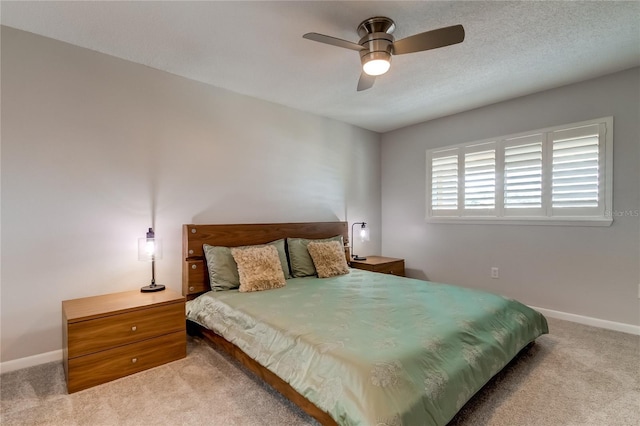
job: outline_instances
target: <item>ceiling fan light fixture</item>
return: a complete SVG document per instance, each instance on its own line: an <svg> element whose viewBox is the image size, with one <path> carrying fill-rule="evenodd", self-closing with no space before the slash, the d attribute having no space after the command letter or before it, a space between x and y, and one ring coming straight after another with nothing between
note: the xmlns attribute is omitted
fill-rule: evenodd
<svg viewBox="0 0 640 426"><path fill-rule="evenodd" d="M375 59L377 60L372 60L368 62L363 65L363 71L367 74L373 76L377 76L381 75L385 73L389 70L390 66L390 62L383 59Z"/></svg>
<svg viewBox="0 0 640 426"><path fill-rule="evenodd" d="M386 52L374 52L367 55L362 58L362 62L363 70L366 74L373 76L378 76L386 73L390 69L391 55Z"/></svg>

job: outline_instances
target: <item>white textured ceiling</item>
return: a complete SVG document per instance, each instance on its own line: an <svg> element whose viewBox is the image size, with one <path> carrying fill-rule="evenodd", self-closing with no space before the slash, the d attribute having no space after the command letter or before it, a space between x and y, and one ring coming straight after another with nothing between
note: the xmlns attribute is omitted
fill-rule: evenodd
<svg viewBox="0 0 640 426"><path fill-rule="evenodd" d="M1 24L60 40L240 93L346 122L375 131L384 132L427 120L640 65L640 2L578 1L454 1L390 2L368 1L334 2L323 1L193 2L17 2L1 1ZM363 92L355 91L360 70L359 53L302 39L305 32L317 32L357 42L356 26L363 20L374 16L388 16L396 22L396 39L433 29L458 24L465 25L466 37L464 43L436 50L393 57L391 70L377 80L373 88Z"/></svg>

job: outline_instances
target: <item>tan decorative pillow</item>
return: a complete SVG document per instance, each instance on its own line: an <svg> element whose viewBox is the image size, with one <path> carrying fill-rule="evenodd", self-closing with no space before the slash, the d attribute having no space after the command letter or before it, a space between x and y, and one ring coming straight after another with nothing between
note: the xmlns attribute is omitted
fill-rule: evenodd
<svg viewBox="0 0 640 426"><path fill-rule="evenodd" d="M260 247L236 248L231 249L231 253L234 259L237 264L240 284L239 289L240 292L248 292L265 290L279 288L285 286L286 282L276 247L269 245Z"/></svg>
<svg viewBox="0 0 640 426"><path fill-rule="evenodd" d="M326 242L310 242L307 247L310 254L319 277L324 278L341 275L348 274L349 271L345 256L344 249L338 241L330 241Z"/></svg>

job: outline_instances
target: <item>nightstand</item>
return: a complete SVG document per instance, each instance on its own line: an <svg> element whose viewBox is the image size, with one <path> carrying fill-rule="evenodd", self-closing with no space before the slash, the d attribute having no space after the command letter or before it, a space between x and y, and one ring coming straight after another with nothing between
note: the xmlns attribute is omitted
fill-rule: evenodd
<svg viewBox="0 0 640 426"><path fill-rule="evenodd" d="M367 260L351 260L351 267L353 268L400 276L405 276L404 263L404 259L393 258L378 256L367 256Z"/></svg>
<svg viewBox="0 0 640 426"><path fill-rule="evenodd" d="M64 370L67 380L68 393L71 393L186 357L186 331L185 300L182 295L167 289L161 292L143 293L138 290L70 300L62 301Z"/></svg>

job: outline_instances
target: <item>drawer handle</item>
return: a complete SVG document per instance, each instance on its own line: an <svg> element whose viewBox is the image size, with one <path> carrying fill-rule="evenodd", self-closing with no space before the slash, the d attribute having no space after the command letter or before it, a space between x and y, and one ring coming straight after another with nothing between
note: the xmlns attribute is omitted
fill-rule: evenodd
<svg viewBox="0 0 640 426"><path fill-rule="evenodd" d="M192 285L190 288L189 286L189 291L194 291L194 287Z"/></svg>
<svg viewBox="0 0 640 426"><path fill-rule="evenodd" d="M137 358L132 358L131 362L134 364L137 362Z"/></svg>
<svg viewBox="0 0 640 426"><path fill-rule="evenodd" d="M131 329L131 331L135 332L136 330L137 332L137 326L132 326Z"/></svg>
<svg viewBox="0 0 640 426"><path fill-rule="evenodd" d="M191 269L195 269L193 270L197 269L197 264L196 266L195 264L191 266L193 268Z"/></svg>

